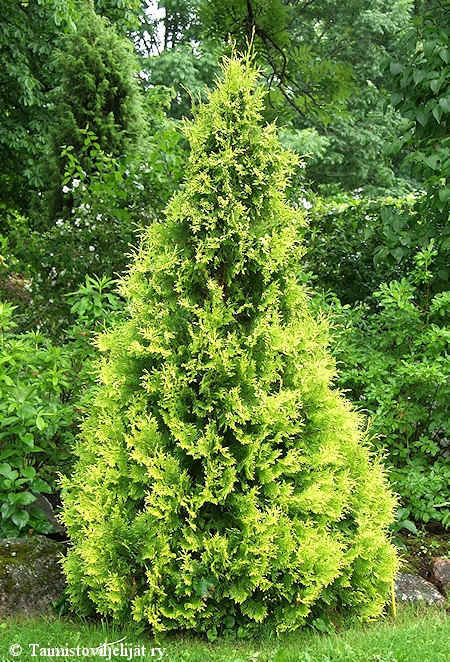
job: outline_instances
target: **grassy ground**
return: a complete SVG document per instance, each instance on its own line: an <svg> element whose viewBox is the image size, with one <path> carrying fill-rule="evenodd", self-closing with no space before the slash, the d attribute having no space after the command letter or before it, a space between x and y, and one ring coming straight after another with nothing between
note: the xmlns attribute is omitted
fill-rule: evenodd
<svg viewBox="0 0 450 662"><path fill-rule="evenodd" d="M370 625L349 628L337 633L321 634L310 629L277 638L268 631L255 641L220 640L210 643L198 637L165 636L157 642L143 631L129 626L122 628L102 622L96 624L65 618L16 619L0 622L0 662L31 661L39 659L68 660L88 659L107 660L133 660L137 662L163 660L167 662L450 662L450 618L445 611L412 609L400 606L396 621L390 616ZM105 642L113 645L102 647Z"/></svg>

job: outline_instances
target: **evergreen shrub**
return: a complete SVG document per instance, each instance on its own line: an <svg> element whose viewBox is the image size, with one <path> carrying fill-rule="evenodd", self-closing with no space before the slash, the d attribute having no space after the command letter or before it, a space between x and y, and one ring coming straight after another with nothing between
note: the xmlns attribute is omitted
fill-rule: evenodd
<svg viewBox="0 0 450 662"><path fill-rule="evenodd" d="M99 337L98 344L104 354L99 367L100 382L77 445L78 461L72 477L66 478L63 517L73 544L64 563L72 606L83 615L95 612L123 620L147 621L155 631L176 629L206 632L211 639L224 630L244 634L268 621L280 631L297 628L309 620L354 615L367 620L381 612L398 562L386 530L393 517L394 500L387 488L381 465L370 452L364 422L332 383L336 370L328 348L328 322L310 316L307 293L295 276L301 256L302 215L288 205L283 192L296 160L280 147L274 126L261 126L263 92L249 58L225 62L225 77L185 129L191 148L184 187L170 201L164 221L149 226L121 289L129 304L130 317Z"/></svg>
<svg viewBox="0 0 450 662"><path fill-rule="evenodd" d="M63 146L72 148L88 178L96 171L97 163L96 157L100 149L116 158L125 155L130 157L139 152L147 128L137 76L137 63L132 46L128 39L119 36L107 20L99 16L88 6L85 13L78 22L77 30L65 37L55 63L58 73L57 84L50 94L51 108L54 119L48 136L50 156L48 162L49 170L47 177L50 192L49 201L53 206L50 212L50 221L55 220L62 214L69 216L71 205L62 198L61 186L66 166L65 157L61 153ZM95 134L97 146L89 145L90 150L82 149L87 145L84 131L87 127ZM40 204L34 221L40 230L45 221Z"/></svg>

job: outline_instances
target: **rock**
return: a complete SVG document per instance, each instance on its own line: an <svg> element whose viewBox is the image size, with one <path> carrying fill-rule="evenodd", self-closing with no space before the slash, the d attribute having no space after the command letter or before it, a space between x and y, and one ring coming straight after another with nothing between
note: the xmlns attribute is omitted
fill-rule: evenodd
<svg viewBox="0 0 450 662"><path fill-rule="evenodd" d="M8 538L0 540L0 617L16 613L31 615L41 614L50 611L51 604L61 599L66 585L59 561L65 550L64 544L50 540L43 536L36 535L25 538Z"/></svg>
<svg viewBox="0 0 450 662"><path fill-rule="evenodd" d="M425 603L427 605L445 606L446 602L444 597L432 583L427 581L421 577L416 575L405 573L401 573L395 581L395 596L397 601Z"/></svg>
<svg viewBox="0 0 450 662"><path fill-rule="evenodd" d="M431 580L444 595L448 596L450 589L450 558L442 558L438 557L433 560L431 567Z"/></svg>
<svg viewBox="0 0 450 662"><path fill-rule="evenodd" d="M29 509L35 507L41 508L45 514L48 520L53 526L53 531L57 534L65 534L65 529L57 519L55 515L53 507L49 500L42 494L37 492L32 492L37 499L25 509Z"/></svg>

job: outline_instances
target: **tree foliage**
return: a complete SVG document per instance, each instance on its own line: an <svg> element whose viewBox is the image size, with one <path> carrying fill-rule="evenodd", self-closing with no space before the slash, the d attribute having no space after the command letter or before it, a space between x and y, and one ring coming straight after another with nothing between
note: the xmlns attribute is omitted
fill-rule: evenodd
<svg viewBox="0 0 450 662"><path fill-rule="evenodd" d="M225 41L230 37L236 42L238 48L245 49L247 43L253 43L271 94L269 104L280 108L280 96L294 112L323 118L342 107L352 88L352 78L350 69L344 61L317 50L313 37L315 30L320 31L322 3L315 2L312 11L308 6L309 2L293 2L250 0L243 2L236 0L224 0L220 2L200 2L199 13L204 32L207 36Z"/></svg>
<svg viewBox="0 0 450 662"><path fill-rule="evenodd" d="M73 542L65 564L72 603L82 614L92 611L149 622L156 631L178 628L205 631L212 637L225 628L249 632L255 625L271 619L280 631L299 627L309 617L338 612L369 618L380 612L397 562L385 532L394 506L379 464L370 454L361 421L344 397L331 387L335 367L327 350L327 323L310 317L305 291L295 275L302 252L299 243L304 222L301 214L286 203L283 191L296 159L279 146L274 126L262 126L263 90L255 84L257 76L247 60L226 62L225 79L197 111L195 123L185 126L191 149L184 188L169 202L165 222L151 225L121 287L131 310L129 319L101 336L98 346L105 352L100 368L100 382L77 449L79 459L73 477L65 482L64 519Z"/></svg>
<svg viewBox="0 0 450 662"><path fill-rule="evenodd" d="M449 81L450 67L450 6L447 0L433 0L425 3L418 2L412 25L404 37L402 53L399 58L385 62L389 67L394 86L390 99L392 105L399 110L406 121L405 129L397 138L386 145L386 152L406 154L403 164L421 184L426 192L418 207L420 222L411 228L411 245L426 246L433 237L438 253L435 264L433 290L448 290L449 270L450 228L448 222L450 207L450 85ZM401 251L401 245L396 248Z"/></svg>
<svg viewBox="0 0 450 662"><path fill-rule="evenodd" d="M23 208L23 202L29 198L28 188L42 185L42 178L35 166L38 155L43 152L46 123L45 95L55 74L54 57L55 46L64 30L75 30L71 4L57 0L30 1L2 0L0 4L0 50L2 62L0 69L0 85L2 92L0 100L0 141L2 156L0 175L3 203L16 204Z"/></svg>
<svg viewBox="0 0 450 662"><path fill-rule="evenodd" d="M449 461L450 432L448 423L449 373L449 351L450 335L448 324L450 309L450 291L433 294L431 289L433 266L437 253L432 242L414 256L414 267L408 276L381 285L374 294L378 307L375 311L366 304L344 309L334 300L332 309L340 327L336 352L341 364L340 384L349 394L353 401L366 409L372 415L372 426L378 448L385 453L384 460L388 468L390 479L401 498L403 517L413 518L417 522L439 522L447 526L450 522Z"/></svg>
<svg viewBox="0 0 450 662"><path fill-rule="evenodd" d="M416 178L425 182L432 207L439 212L448 215L450 195L450 142L449 134L450 112L450 27L449 14L450 4L445 0L433 0L426 3L418 3L421 13L414 17L413 26L408 32L404 41L403 57L399 60L390 62L390 70L396 89L391 96L391 102L408 121L408 130L388 148L394 152L406 147L409 152L405 160L410 165Z"/></svg>
<svg viewBox="0 0 450 662"><path fill-rule="evenodd" d="M65 146L72 149L88 179L95 169L95 158L99 150L114 157L131 156L138 151L145 128L140 95L136 77L137 64L130 41L118 36L114 30L107 22L92 11L88 11L79 22L75 33L66 37L62 44L58 60L59 85L52 91L54 122L50 133L56 167L51 176L54 184L55 206L54 217L59 211L62 203L61 190L66 164L61 152ZM96 135L96 147L92 144L89 150L85 150L86 127Z"/></svg>
<svg viewBox="0 0 450 662"><path fill-rule="evenodd" d="M344 305L361 301L370 301L373 309L373 293L379 285L407 275L413 266L413 256L424 238L427 246L429 240L426 236L415 242L417 235L415 230L422 220L417 204L423 199L423 194L410 194L395 198L389 197L365 198L361 196L356 197L342 194L329 198L315 197L310 204L308 227L306 231L306 242L307 248L306 265L309 270L316 290L335 293Z"/></svg>

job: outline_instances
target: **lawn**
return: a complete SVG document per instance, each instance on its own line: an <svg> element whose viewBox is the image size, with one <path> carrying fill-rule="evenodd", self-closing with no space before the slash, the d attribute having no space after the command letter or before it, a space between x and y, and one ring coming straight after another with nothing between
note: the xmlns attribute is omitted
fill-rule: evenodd
<svg viewBox="0 0 450 662"><path fill-rule="evenodd" d="M131 623L124 628L105 622L90 623L67 617L25 618L2 621L0 625L0 662L24 661L40 659L69 660L85 659L112 660L163 660L167 662L431 662L450 662L450 619L445 611L400 606L396 621L390 615L369 625L354 626L337 632L323 633L309 629L277 637L267 628L257 640L219 639L211 643L200 637L167 635L157 640Z"/></svg>

